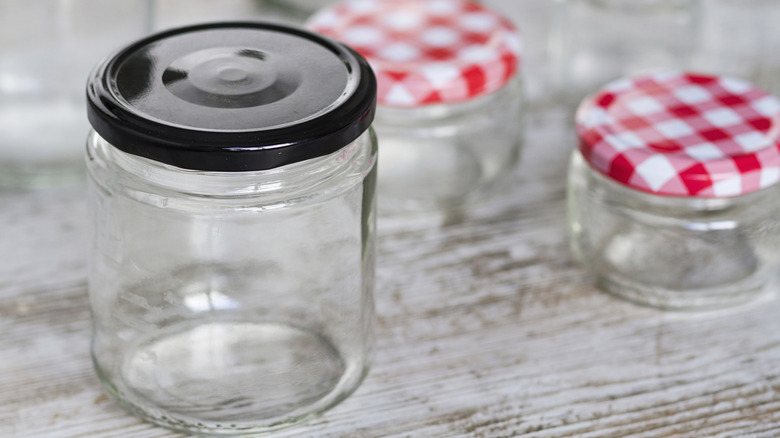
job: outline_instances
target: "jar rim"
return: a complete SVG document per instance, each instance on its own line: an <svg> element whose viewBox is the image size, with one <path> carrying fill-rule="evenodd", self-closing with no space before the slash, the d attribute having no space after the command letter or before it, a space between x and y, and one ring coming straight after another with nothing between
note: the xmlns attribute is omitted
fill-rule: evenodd
<svg viewBox="0 0 780 438"><path fill-rule="evenodd" d="M361 56L344 45L326 37L285 25L259 22L220 22L183 27L151 35L119 50L96 67L87 84L88 118L96 132L114 146L125 152L185 169L229 172L271 169L332 153L358 138L373 122L376 104L376 80L368 64Z"/></svg>

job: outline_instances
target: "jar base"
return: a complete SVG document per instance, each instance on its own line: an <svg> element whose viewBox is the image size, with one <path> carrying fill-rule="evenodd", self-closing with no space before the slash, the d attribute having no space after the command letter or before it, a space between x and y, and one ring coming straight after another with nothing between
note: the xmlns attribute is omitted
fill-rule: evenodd
<svg viewBox="0 0 780 438"><path fill-rule="evenodd" d="M208 435L235 435L273 431L287 426L332 407L345 398L358 386L366 371L358 367L349 367L338 351L327 339L312 331L281 323L280 322L211 322L174 327L143 342L127 354L118 372L120 382L111 382L96 363L99 374L114 396L124 405L151 422L176 430Z"/></svg>
<svg viewBox="0 0 780 438"><path fill-rule="evenodd" d="M694 290L672 290L661 287L645 285L622 277L598 275L596 283L601 289L614 296L641 305L667 310L689 311L694 310L713 310L748 303L763 295L766 289L765 283L756 281L756 279L747 279L737 284Z"/></svg>

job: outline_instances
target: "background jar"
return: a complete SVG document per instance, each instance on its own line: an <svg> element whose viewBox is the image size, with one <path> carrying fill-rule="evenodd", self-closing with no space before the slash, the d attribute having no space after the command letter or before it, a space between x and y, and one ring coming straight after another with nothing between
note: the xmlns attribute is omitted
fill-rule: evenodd
<svg viewBox="0 0 780 438"><path fill-rule="evenodd" d="M15 187L45 186L72 180L84 180L83 146L89 126L84 117L84 80L93 65L117 46L147 33L150 27L150 1L80 0L63 1L45 0L2 0L0 4L0 185Z"/></svg>
<svg viewBox="0 0 780 438"><path fill-rule="evenodd" d="M703 308L730 305L753 298L773 279L778 266L780 235L778 227L780 163L778 128L780 101L740 80L703 75L661 74L614 82L583 102L576 116L581 148L573 153L569 170L568 213L573 252L595 275L602 286L611 293L644 304L666 308Z"/></svg>
<svg viewBox="0 0 780 438"><path fill-rule="evenodd" d="M521 42L518 32L508 20L479 4L458 0L381 0L374 2L344 2L320 11L307 23L310 28L343 41L365 56L378 75L378 107L375 125L380 143L381 169L379 173L379 210L384 214L449 211L484 198L514 167L518 158L522 138L522 87L519 73Z"/></svg>
<svg viewBox="0 0 780 438"><path fill-rule="evenodd" d="M745 78L775 95L780 95L780 27L777 23L780 16L780 2L773 0L746 0L737 2L730 0L706 0L701 3L701 25L699 41L701 46L694 61L694 67L700 70Z"/></svg>
<svg viewBox="0 0 780 438"><path fill-rule="evenodd" d="M699 8L699 0L561 0L560 7L558 60L560 86L564 95L576 101L608 82L623 77L649 73L683 69L688 66L696 43Z"/></svg>
<svg viewBox="0 0 780 438"><path fill-rule="evenodd" d="M91 213L94 227L89 280L94 332L92 351L97 372L110 393L126 407L152 422L191 433L234 435L274 430L332 407L354 391L367 372L372 347L375 210L374 200L376 143L370 127L375 105L376 82L366 62L344 46L304 31L262 23L226 23L185 28L154 35L124 49L98 67L88 85L90 122L95 126L87 145Z"/></svg>

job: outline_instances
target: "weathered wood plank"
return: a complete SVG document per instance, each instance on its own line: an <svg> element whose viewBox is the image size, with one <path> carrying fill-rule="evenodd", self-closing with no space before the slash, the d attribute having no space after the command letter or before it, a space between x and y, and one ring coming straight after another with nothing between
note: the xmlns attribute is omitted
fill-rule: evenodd
<svg viewBox="0 0 780 438"><path fill-rule="evenodd" d="M425 220L382 222L377 286L378 338L374 369L356 394L321 418L274 436L361 437L597 437L780 436L780 304L773 295L739 308L707 313L669 313L638 307L601 293L591 286L589 277L572 259L568 249L563 203L566 156L573 143L563 112L532 117L525 162L499 197L466 216L447 219L445 226L431 228ZM170 438L182 436L140 421L126 413L104 394L91 368L88 350L90 328L83 251L87 236L84 190L72 189L32 194L0 193L0 350L0 437L109 437Z"/></svg>

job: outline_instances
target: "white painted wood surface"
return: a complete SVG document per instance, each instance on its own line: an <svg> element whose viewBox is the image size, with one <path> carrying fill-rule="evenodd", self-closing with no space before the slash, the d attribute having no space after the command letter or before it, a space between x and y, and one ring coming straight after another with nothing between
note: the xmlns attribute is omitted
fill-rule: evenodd
<svg viewBox="0 0 780 438"><path fill-rule="evenodd" d="M496 198L470 213L446 219L442 226L432 226L430 220L381 221L376 297L378 318L375 366L356 394L319 418L272 437L627 437L780 437L780 303L773 294L743 307L707 313L671 313L638 307L597 291L586 272L574 263L568 249L564 200L566 160L573 143L567 111L554 110L531 116L523 161L511 181ZM90 320L85 279L87 226L84 187L73 187L33 193L0 192L0 437L174 438L184 436L140 421L120 408L103 391L89 359ZM515 0L495 0L530 29L536 22L523 15ZM527 36L543 35L544 23L537 23ZM544 79L545 71L536 70L536 80Z"/></svg>
<svg viewBox="0 0 780 438"><path fill-rule="evenodd" d="M573 143L563 112L532 116L523 165L517 170L515 180L494 200L472 213L433 228L427 221L381 221L377 290L378 327L375 366L361 388L350 398L320 418L273 436L352 437L679 437L780 436L780 303L771 296L741 308L705 313L669 313L638 307L599 292L569 254L564 215L565 158ZM0 437L106 437L170 438L182 436L143 422L123 411L105 394L93 372L88 353L90 328L85 276L86 211L83 187L24 194L0 192Z"/></svg>

